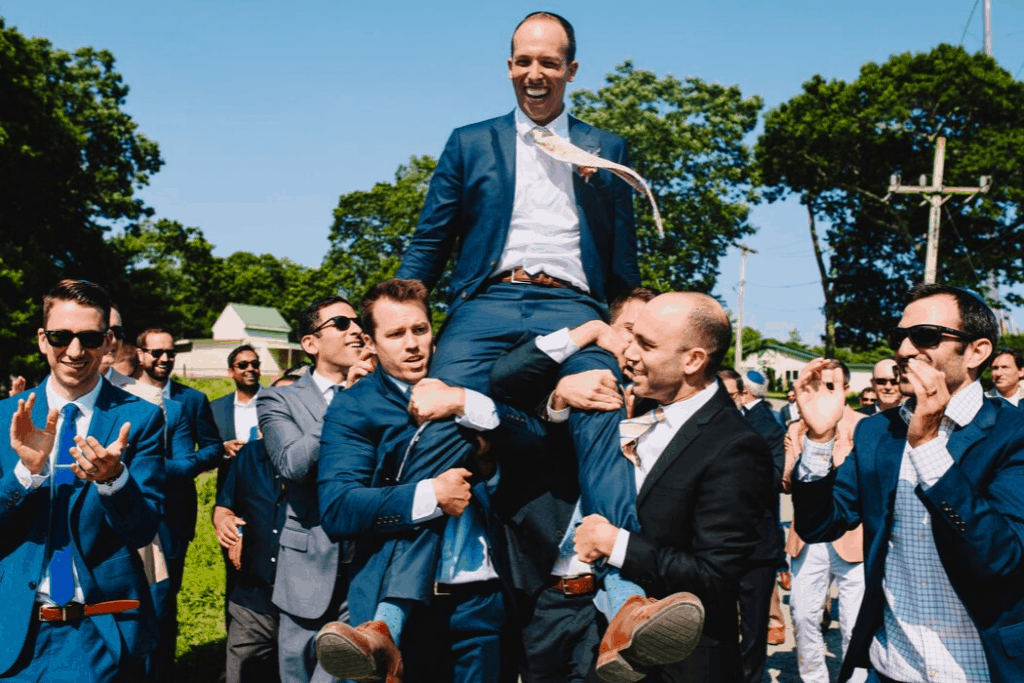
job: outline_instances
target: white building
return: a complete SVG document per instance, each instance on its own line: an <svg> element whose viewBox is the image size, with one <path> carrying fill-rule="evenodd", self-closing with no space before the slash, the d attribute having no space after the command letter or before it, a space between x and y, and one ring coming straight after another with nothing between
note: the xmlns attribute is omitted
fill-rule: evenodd
<svg viewBox="0 0 1024 683"><path fill-rule="evenodd" d="M275 308L234 303L229 303L212 326L212 339L182 339L174 342L178 353L174 373L189 377L226 377L228 372L227 358L231 351L239 345L248 344L255 349L261 362L262 375L276 376L286 369L305 360L301 345L288 340L291 328Z"/></svg>
<svg viewBox="0 0 1024 683"><path fill-rule="evenodd" d="M787 388L794 384L801 369L811 360L818 357L813 353L788 347L773 339L763 339L749 349L745 349L743 360L736 370L741 371L755 369L760 371L767 376L771 374L778 380L782 380L783 387ZM851 372L850 393L858 393L870 385L873 364L856 363L847 364Z"/></svg>

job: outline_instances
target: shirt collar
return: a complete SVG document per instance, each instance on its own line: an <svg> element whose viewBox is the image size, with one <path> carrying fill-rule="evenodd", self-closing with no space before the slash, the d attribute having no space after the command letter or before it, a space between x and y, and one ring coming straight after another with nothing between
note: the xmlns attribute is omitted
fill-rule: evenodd
<svg viewBox="0 0 1024 683"><path fill-rule="evenodd" d="M709 384L706 388L687 398L667 405L662 406L665 414L665 423L673 430L677 430L713 397L718 389L717 381Z"/></svg>
<svg viewBox="0 0 1024 683"><path fill-rule="evenodd" d="M533 141L526 135L536 127L541 127L565 139L569 140L568 108L564 106L561 113L552 121L545 126L539 126L524 113L518 106L515 111L515 122L518 135L526 140Z"/></svg>
<svg viewBox="0 0 1024 683"><path fill-rule="evenodd" d="M952 396L944 412L944 416L950 418L958 427L964 427L974 419L983 404L984 393L981 386L980 380L975 380ZM913 415L913 411L916 405L916 398L911 398L900 407L900 414L904 421L909 425Z"/></svg>
<svg viewBox="0 0 1024 683"><path fill-rule="evenodd" d="M170 378L165 384L162 389L162 393L166 401L171 399L171 382Z"/></svg>
<svg viewBox="0 0 1024 683"><path fill-rule="evenodd" d="M764 400L761 398L754 398L756 399L752 401L744 406L748 411L758 404L760 402Z"/></svg>
<svg viewBox="0 0 1024 683"><path fill-rule="evenodd" d="M408 396L411 388L411 385L401 380L397 379L393 377L389 374L385 373L385 375L401 392L404 396Z"/></svg>
<svg viewBox="0 0 1024 683"><path fill-rule="evenodd" d="M46 383L46 395L48 408L60 411L69 403L75 403L78 407L83 417L87 420L91 419L100 390L105 380L101 378L97 382L95 387L86 394L77 398L73 401L69 401L59 395L53 385L52 376Z"/></svg>
<svg viewBox="0 0 1024 683"><path fill-rule="evenodd" d="M310 374L318 390L325 398L333 387L337 386L343 389L345 385L344 381L340 385L336 385L332 382L315 371L315 370Z"/></svg>
<svg viewBox="0 0 1024 683"><path fill-rule="evenodd" d="M245 408L249 408L255 406L255 401L261 392L262 388L258 388L257 392L253 396L248 403L243 403L239 401L238 397L238 393L237 388L234 394L234 403L235 407Z"/></svg>

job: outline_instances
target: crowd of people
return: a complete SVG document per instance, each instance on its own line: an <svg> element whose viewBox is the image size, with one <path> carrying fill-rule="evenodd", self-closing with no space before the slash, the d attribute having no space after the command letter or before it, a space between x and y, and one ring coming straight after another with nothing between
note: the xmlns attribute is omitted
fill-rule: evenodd
<svg viewBox="0 0 1024 683"><path fill-rule="evenodd" d="M227 681L550 682L560 681L761 683L769 644L785 636L776 577L789 584L801 679L827 682L821 624L831 582L839 591L844 681L1024 681L1024 480L1024 413L1018 407L1022 357L996 348L999 326L983 299L941 284L915 287L890 341L896 355L877 364L860 412L846 407L850 371L836 360L814 359L802 371L781 414L770 409L763 375L721 367L733 334L728 316L716 299L696 292L659 292L641 285L630 187L605 168L575 166L561 158L577 148L628 165L624 140L568 116L562 99L577 70L574 29L564 18L547 12L528 15L513 31L508 69L518 103L512 114L454 130L439 160L416 232L395 277L373 285L357 304L337 295L310 302L298 321L298 339L311 364L288 370L264 389L258 348L242 343L226 359L236 390L215 401L173 380L174 335L152 327L129 339L120 312L101 287L85 280L62 280L45 296L37 343L51 370L43 382L0 403L0 423L11 425L9 442L0 444L0 681L172 681L185 552L197 529L195 476L217 467L217 497L211 520L224 553ZM456 249L445 325L435 340L428 294ZM785 539L778 508L782 492L793 495L794 523ZM984 397L978 376L991 363L997 396Z"/></svg>

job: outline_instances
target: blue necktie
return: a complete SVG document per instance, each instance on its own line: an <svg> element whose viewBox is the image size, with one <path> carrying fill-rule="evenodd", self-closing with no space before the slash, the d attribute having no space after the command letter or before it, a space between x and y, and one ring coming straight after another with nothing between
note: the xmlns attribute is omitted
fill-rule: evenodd
<svg viewBox="0 0 1024 683"><path fill-rule="evenodd" d="M78 406L70 402L64 408L54 471L52 477L51 500L51 543L52 553L49 565L50 581L49 593L52 600L59 606L65 605L74 596L74 585L71 553L69 546L70 541L68 512L70 498L75 486L75 477L70 467L75 461L69 450L75 446L76 422L79 412Z"/></svg>

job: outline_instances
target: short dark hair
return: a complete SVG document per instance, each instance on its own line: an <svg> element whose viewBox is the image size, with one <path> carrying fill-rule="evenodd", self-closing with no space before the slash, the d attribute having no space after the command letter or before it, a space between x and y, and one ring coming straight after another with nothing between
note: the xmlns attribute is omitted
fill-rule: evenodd
<svg viewBox="0 0 1024 683"><path fill-rule="evenodd" d="M705 378L711 379L715 377L728 350L732 339L731 323L720 307L715 299L707 295L699 294L700 300L692 307L689 318L690 327L709 354L708 363L705 369Z"/></svg>
<svg viewBox="0 0 1024 683"><path fill-rule="evenodd" d="M960 329L976 339L988 339L995 350L999 337L999 325L995 314L981 296L969 290L951 286L931 283L921 283L910 289L908 296L908 304L924 299L943 295L952 297L956 301L960 320ZM994 360L994 353L990 353L977 369L979 374ZM966 348L966 343L962 343L962 347Z"/></svg>
<svg viewBox="0 0 1024 683"><path fill-rule="evenodd" d="M574 29L572 25L568 20L561 16L552 12L544 11L536 11L529 14L518 24L513 32L510 44L510 53L514 58L514 36L521 26L529 20L535 17L543 17L551 19L559 23L567 35L567 47L565 52L566 64L572 63L575 59L576 47L576 42Z"/></svg>
<svg viewBox="0 0 1024 683"><path fill-rule="evenodd" d="M283 374L271 383L271 387L288 386L296 382L302 375L287 374Z"/></svg>
<svg viewBox="0 0 1024 683"><path fill-rule="evenodd" d="M993 353L992 357L993 363L999 356L1006 355L1010 355L1012 358L1018 370L1024 369L1024 354L1017 350L1007 347L1005 347Z"/></svg>
<svg viewBox="0 0 1024 683"><path fill-rule="evenodd" d="M65 279L58 282L43 298L42 321L43 329L47 328L48 315L57 302L73 301L83 306L94 308L100 312L102 316L103 332L108 329L110 316L111 302L109 295L101 286L87 280L71 279Z"/></svg>
<svg viewBox="0 0 1024 683"><path fill-rule="evenodd" d="M427 289L420 280L392 278L379 283L370 288L362 300L362 308L360 325L362 329L369 337L374 338L375 324L373 317L373 310L377 302L381 299L388 299L399 303L414 302L422 306L429 321L431 316Z"/></svg>
<svg viewBox="0 0 1024 683"><path fill-rule="evenodd" d="M851 380L851 372L848 366L843 362L837 359L829 359L826 368L830 369L834 369L837 367L841 368L843 375L845 385L849 385Z"/></svg>
<svg viewBox="0 0 1024 683"><path fill-rule="evenodd" d="M144 330L137 335L136 342L136 346L139 348L146 349L145 341L148 336L154 334L167 334L171 336L173 341L174 335L169 330L158 327L151 327Z"/></svg>
<svg viewBox="0 0 1024 683"><path fill-rule="evenodd" d="M334 295L320 298L314 301L303 310L299 317L298 332L299 339L314 333L316 329L322 321L320 319L320 311L327 307L338 303L342 303L352 307L351 303L344 297L337 295Z"/></svg>
<svg viewBox="0 0 1024 683"><path fill-rule="evenodd" d="M871 387L865 387L860 393L860 398L862 401L864 397L867 392L871 392L876 394L877 396L877 392Z"/></svg>
<svg viewBox="0 0 1024 683"><path fill-rule="evenodd" d="M625 305L631 301L638 300L645 303L649 302L661 294L653 288L640 286L632 289L614 299L610 305L609 309L610 315L610 320L614 321L618 317Z"/></svg>
<svg viewBox="0 0 1024 683"><path fill-rule="evenodd" d="M258 356L258 352L249 344L244 344L237 347L230 352L227 359L227 364L229 369L233 369L235 360L240 353L245 352L250 352Z"/></svg>
<svg viewBox="0 0 1024 683"><path fill-rule="evenodd" d="M731 379L735 381L737 391L743 392L744 385L742 377L738 371L731 367L722 367L717 372L717 377L722 380Z"/></svg>

